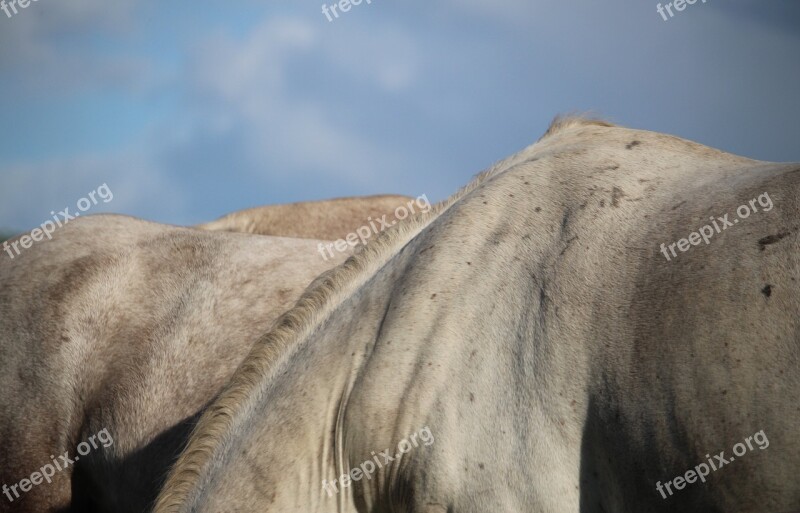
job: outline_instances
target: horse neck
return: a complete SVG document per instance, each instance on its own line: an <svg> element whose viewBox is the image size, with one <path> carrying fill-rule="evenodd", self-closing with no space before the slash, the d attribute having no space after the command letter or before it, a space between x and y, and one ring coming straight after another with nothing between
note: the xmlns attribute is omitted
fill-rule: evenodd
<svg viewBox="0 0 800 513"><path fill-rule="evenodd" d="M214 511L215 504L230 510L243 497L258 498L258 504L271 505L264 511L355 511L351 486L329 496L323 488L323 480L331 481L349 470L341 430L350 393L370 355L391 297L392 268L402 265L402 259L390 261L379 275L369 278L368 283L347 296L321 318L309 324L271 368L268 374L238 407L226 434L216 448L198 483L192 502L203 506L196 511ZM256 471L259 479L240 479L233 476L249 475ZM290 471L287 461L294 464Z"/></svg>

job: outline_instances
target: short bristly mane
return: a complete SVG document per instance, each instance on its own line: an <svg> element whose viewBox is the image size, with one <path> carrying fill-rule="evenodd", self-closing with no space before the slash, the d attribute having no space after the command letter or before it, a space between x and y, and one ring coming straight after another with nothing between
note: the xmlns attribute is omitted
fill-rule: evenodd
<svg viewBox="0 0 800 513"><path fill-rule="evenodd" d="M388 262L394 254L448 208L496 174L514 164L521 152L493 165L448 199L436 205L427 213L422 213L384 232L340 266L325 273L312 283L293 308L279 318L270 332L261 337L218 398L201 417L186 449L173 468L177 470L169 478L154 511L178 511L192 492L196 480L231 426L233 420L245 402L263 383L265 378L281 359L286 358L297 341L301 340L341 302L367 278ZM595 126L612 127L609 123L575 117L557 117L539 141L546 139L573 127Z"/></svg>
<svg viewBox="0 0 800 513"><path fill-rule="evenodd" d="M540 139L540 141L550 137L574 127L596 126L605 127L615 127L615 125L600 119L588 118L577 116L557 116L551 123L547 130Z"/></svg>

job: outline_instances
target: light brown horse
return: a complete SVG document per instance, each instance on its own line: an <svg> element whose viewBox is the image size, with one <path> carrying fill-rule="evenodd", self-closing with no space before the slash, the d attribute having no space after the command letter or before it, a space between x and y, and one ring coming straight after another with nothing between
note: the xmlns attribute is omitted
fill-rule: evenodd
<svg viewBox="0 0 800 513"><path fill-rule="evenodd" d="M224 231L326 240L344 239L362 226L368 226L370 221L382 219L386 225L393 225L398 218L395 214L398 208L406 208L409 204L414 205L414 199L405 196L393 195L377 195L373 196L338 198L327 200L263 206L234 212L208 223L198 225L197 228L214 231Z"/></svg>

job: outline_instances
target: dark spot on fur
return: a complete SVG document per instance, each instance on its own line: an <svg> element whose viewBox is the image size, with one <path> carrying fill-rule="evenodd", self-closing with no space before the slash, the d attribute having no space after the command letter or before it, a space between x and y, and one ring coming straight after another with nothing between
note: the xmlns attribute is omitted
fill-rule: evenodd
<svg viewBox="0 0 800 513"><path fill-rule="evenodd" d="M675 210L681 206L682 205L686 203L686 201L684 200L674 206L673 206L671 210Z"/></svg>
<svg viewBox="0 0 800 513"><path fill-rule="evenodd" d="M545 291L545 287L543 284L540 289L540 305L539 303L540 311L540 316L544 316L546 314L547 306L547 302L549 298Z"/></svg>
<svg viewBox="0 0 800 513"><path fill-rule="evenodd" d="M621 189L617 187L613 187L612 192L612 198L611 202L613 207L618 207L620 198L624 197L625 195L622 189Z"/></svg>
<svg viewBox="0 0 800 513"><path fill-rule="evenodd" d="M560 256L564 256L563 255L569 247L574 240L578 239L578 235L574 236L568 240L566 242L565 246L560 253Z"/></svg>
<svg viewBox="0 0 800 513"><path fill-rule="evenodd" d="M761 251L764 251L767 245L773 244L778 242L790 234L790 232L784 232L774 235L770 235L762 238L758 241Z"/></svg>
<svg viewBox="0 0 800 513"><path fill-rule="evenodd" d="M470 402L474 402L475 397L473 393L471 392L470 391L469 398Z"/></svg>
<svg viewBox="0 0 800 513"><path fill-rule="evenodd" d="M541 211L541 207L536 207L535 210L535 212L539 212Z"/></svg>
<svg viewBox="0 0 800 513"><path fill-rule="evenodd" d="M637 140L634 140L632 141L626 145L626 149L631 150L632 148L641 144L641 142Z"/></svg>
<svg viewBox="0 0 800 513"><path fill-rule="evenodd" d="M766 284L764 288L761 291L766 297L770 297L772 292L772 287L770 284Z"/></svg>
<svg viewBox="0 0 800 513"><path fill-rule="evenodd" d="M433 299L438 295L435 293L431 295L431 299Z"/></svg>
<svg viewBox="0 0 800 513"><path fill-rule="evenodd" d="M482 471L484 469L484 465L483 463L479 463L479 467Z"/></svg>
<svg viewBox="0 0 800 513"><path fill-rule="evenodd" d="M278 291L279 300L283 303L287 302L293 297L293 293L292 289L280 288Z"/></svg>
<svg viewBox="0 0 800 513"><path fill-rule="evenodd" d="M564 214L562 218L561 229L562 232L565 232L569 223L571 214L571 210L567 209Z"/></svg>
<svg viewBox="0 0 800 513"><path fill-rule="evenodd" d="M600 207L605 207L605 202L606 201L602 200L600 202Z"/></svg>

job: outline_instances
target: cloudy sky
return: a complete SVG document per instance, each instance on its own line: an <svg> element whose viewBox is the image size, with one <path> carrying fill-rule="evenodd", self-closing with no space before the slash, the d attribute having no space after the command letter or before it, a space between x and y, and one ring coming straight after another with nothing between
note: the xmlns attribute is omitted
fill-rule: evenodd
<svg viewBox="0 0 800 513"><path fill-rule="evenodd" d="M449 0L365 2L329 23L320 0L283 2L180 0L39 0L10 18L0 13L0 229L29 230L106 182L115 199L93 211L110 211L183 225L212 219L230 211L263 204L377 193L427 194L432 201L445 198L483 168L537 140L556 113L587 111L624 125L672 133L755 159L800 162L800 1L789 0L701 0L664 22L652 0Z"/></svg>

